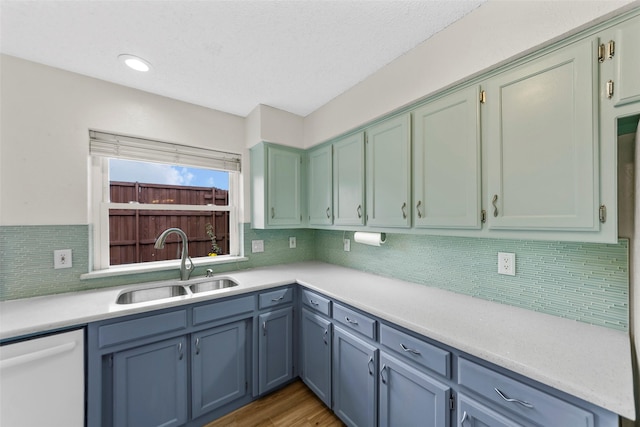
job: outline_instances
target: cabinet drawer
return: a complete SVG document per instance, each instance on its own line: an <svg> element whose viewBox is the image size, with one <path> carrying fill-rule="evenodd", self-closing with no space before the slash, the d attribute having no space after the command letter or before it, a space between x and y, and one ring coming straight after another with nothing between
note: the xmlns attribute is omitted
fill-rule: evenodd
<svg viewBox="0 0 640 427"><path fill-rule="evenodd" d="M376 321L362 314L334 302L333 311L333 319L348 327L351 330L356 331L369 338L375 339L375 331Z"/></svg>
<svg viewBox="0 0 640 427"><path fill-rule="evenodd" d="M187 327L187 320L186 309L172 312L148 316L126 321L100 326L98 329L98 343L100 348L161 334L184 329Z"/></svg>
<svg viewBox="0 0 640 427"><path fill-rule="evenodd" d="M458 366L458 383L495 404L539 425L548 425L584 427L592 427L594 423L594 417L592 413L509 377L459 357Z"/></svg>
<svg viewBox="0 0 640 427"><path fill-rule="evenodd" d="M218 320L229 317L253 311L255 306L254 298L253 295L232 300L216 302L209 304L193 308L193 324L197 325Z"/></svg>
<svg viewBox="0 0 640 427"><path fill-rule="evenodd" d="M302 303L306 306L314 310L327 316L330 316L330 306L331 302L329 299L307 290L302 290Z"/></svg>
<svg viewBox="0 0 640 427"><path fill-rule="evenodd" d="M259 309L269 308L277 306L284 304L291 303L293 299L293 288L289 287L289 288L280 289L260 294L259 297Z"/></svg>
<svg viewBox="0 0 640 427"><path fill-rule="evenodd" d="M446 377L450 377L451 355L449 351L444 350L398 330L383 324L380 324L380 343L384 345L405 359L411 360L437 373Z"/></svg>

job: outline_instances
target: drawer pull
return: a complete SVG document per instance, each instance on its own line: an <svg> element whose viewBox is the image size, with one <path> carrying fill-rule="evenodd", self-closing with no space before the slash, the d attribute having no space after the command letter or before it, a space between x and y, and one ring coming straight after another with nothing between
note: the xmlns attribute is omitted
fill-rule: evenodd
<svg viewBox="0 0 640 427"><path fill-rule="evenodd" d="M372 367L373 362L373 358L371 355L370 357L367 364L369 373L371 375L373 375L373 371L371 365Z"/></svg>
<svg viewBox="0 0 640 427"><path fill-rule="evenodd" d="M346 322L347 322L354 325L358 325L358 321L353 319L351 319L347 316L345 316L345 318Z"/></svg>
<svg viewBox="0 0 640 427"><path fill-rule="evenodd" d="M510 402L517 403L528 408L534 408L534 405L531 404L525 401L520 400L506 397L499 389L495 388L494 389L499 396L504 400L508 402Z"/></svg>
<svg viewBox="0 0 640 427"><path fill-rule="evenodd" d="M277 302L283 299L284 297L284 295L283 295L278 298L274 298L270 300L273 302Z"/></svg>
<svg viewBox="0 0 640 427"><path fill-rule="evenodd" d="M380 375L381 381L383 384L387 384L387 381L384 375L386 368L386 364L383 364L382 369L381 367Z"/></svg>
<svg viewBox="0 0 640 427"><path fill-rule="evenodd" d="M418 350L406 347L405 345L401 343L400 345L403 351L412 353L414 354L419 355L422 354Z"/></svg>
<svg viewBox="0 0 640 427"><path fill-rule="evenodd" d="M318 306L319 304L319 303L311 299L310 298L309 303L314 306Z"/></svg>

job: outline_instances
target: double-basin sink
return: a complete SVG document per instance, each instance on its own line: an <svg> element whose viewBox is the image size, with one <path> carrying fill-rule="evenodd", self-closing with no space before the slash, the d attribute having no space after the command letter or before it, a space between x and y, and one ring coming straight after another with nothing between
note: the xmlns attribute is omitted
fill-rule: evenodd
<svg viewBox="0 0 640 427"><path fill-rule="evenodd" d="M116 304L130 304L157 301L180 296L187 296L207 292L211 292L233 287L239 284L229 277L203 277L193 279L186 281L172 281L168 284L156 284L156 286L142 287L124 291L117 296Z"/></svg>

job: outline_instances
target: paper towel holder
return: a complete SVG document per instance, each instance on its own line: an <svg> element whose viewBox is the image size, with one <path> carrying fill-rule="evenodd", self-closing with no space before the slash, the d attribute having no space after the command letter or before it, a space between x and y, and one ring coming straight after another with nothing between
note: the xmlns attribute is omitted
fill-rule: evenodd
<svg viewBox="0 0 640 427"><path fill-rule="evenodd" d="M372 246L380 246L386 242L386 233L368 232L354 232L354 240L355 242Z"/></svg>

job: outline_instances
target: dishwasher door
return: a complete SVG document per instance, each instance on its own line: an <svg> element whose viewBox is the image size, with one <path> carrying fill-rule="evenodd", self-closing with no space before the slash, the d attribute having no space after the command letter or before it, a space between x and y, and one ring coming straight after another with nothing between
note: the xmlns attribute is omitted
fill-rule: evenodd
<svg viewBox="0 0 640 427"><path fill-rule="evenodd" d="M84 427L84 330L80 329L0 346L0 427L49 426Z"/></svg>

